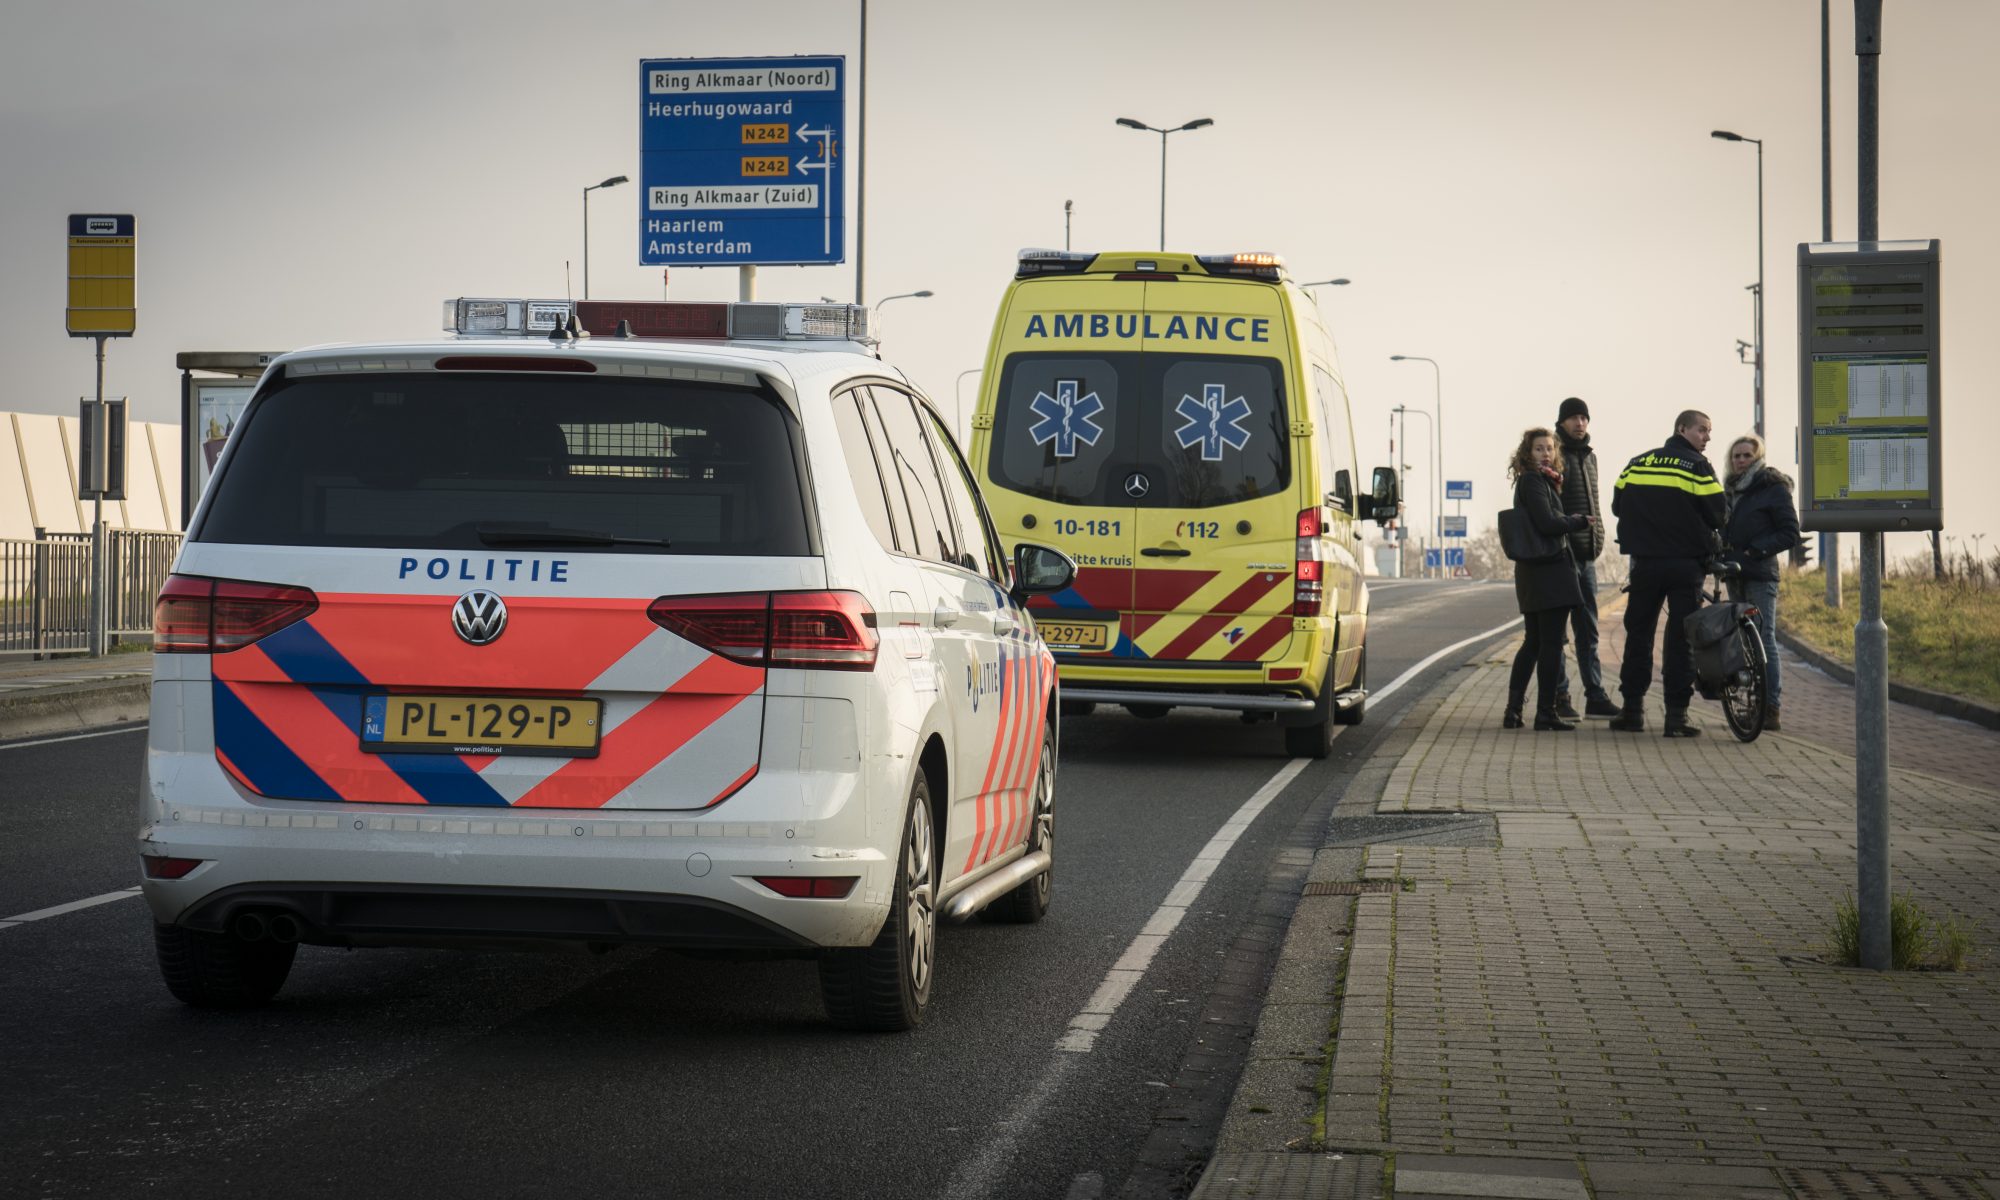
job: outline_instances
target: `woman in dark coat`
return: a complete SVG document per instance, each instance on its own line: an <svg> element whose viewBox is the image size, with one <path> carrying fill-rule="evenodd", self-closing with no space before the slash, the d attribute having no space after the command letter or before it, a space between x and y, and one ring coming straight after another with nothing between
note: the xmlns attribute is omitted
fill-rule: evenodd
<svg viewBox="0 0 2000 1200"><path fill-rule="evenodd" d="M1802 536L1793 497L1793 481L1784 473L1766 464L1764 440L1750 433L1732 443L1724 486L1729 512L1723 535L1726 556L1741 564L1741 578L1730 586L1733 597L1757 607L1756 622L1765 648L1767 693L1763 730L1779 731L1780 665L1775 636L1779 585L1778 556L1798 545Z"/></svg>
<svg viewBox="0 0 2000 1200"><path fill-rule="evenodd" d="M1575 725L1556 715L1556 698L1562 670L1561 659L1572 610L1583 602L1567 534L1588 527L1593 517L1565 514L1561 503L1562 461L1555 438L1548 428L1526 429L1507 469L1515 482L1514 508L1537 532L1561 544L1559 555L1545 562L1515 562L1515 586L1518 605L1525 618L1526 637L1512 664L1503 728L1522 728L1522 712L1529 675L1534 674L1537 684L1537 705L1533 728L1538 731L1574 731Z"/></svg>

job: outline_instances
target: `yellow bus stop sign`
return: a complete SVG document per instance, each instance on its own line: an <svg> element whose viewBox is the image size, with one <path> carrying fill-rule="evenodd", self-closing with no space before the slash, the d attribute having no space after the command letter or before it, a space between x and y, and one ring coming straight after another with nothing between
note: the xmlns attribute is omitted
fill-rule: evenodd
<svg viewBox="0 0 2000 1200"><path fill-rule="evenodd" d="M135 224L133 215L74 215L69 215L67 332L73 337L131 336L135 329Z"/></svg>

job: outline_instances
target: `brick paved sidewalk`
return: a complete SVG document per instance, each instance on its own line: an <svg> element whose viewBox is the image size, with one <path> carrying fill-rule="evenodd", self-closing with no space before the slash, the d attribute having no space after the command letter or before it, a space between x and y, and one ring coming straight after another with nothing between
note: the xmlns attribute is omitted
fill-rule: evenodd
<svg viewBox="0 0 2000 1200"><path fill-rule="evenodd" d="M1712 719L1709 736L1692 741L1662 739L1657 686L1647 735L1620 734L1595 721L1568 735L1500 729L1509 648L1459 677L1388 774L1382 811L1494 813L1499 847L1371 847L1367 873L1403 884L1359 899L1326 1111L1325 1145L1354 1155L1396 1155L1399 1196L1421 1189L1460 1195L2000 1195L2000 795L1988 770L1996 735L1920 713L1941 728L1897 729L1930 773L1892 769L1892 869L1895 888L1971 928L1977 951L1967 973L1872 973L1824 964L1835 902L1854 886L1852 759L1790 731L1839 684L1800 670L1787 678L1786 733L1739 745Z"/></svg>

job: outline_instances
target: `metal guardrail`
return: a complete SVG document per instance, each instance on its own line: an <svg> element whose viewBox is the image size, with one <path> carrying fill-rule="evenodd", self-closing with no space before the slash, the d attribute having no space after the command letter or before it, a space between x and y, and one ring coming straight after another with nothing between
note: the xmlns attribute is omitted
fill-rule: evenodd
<svg viewBox="0 0 2000 1200"><path fill-rule="evenodd" d="M90 534L37 532L34 539L0 539L0 655L90 654L91 650L93 538ZM182 539L178 533L105 529L106 627L110 640L150 637L154 596L169 573Z"/></svg>

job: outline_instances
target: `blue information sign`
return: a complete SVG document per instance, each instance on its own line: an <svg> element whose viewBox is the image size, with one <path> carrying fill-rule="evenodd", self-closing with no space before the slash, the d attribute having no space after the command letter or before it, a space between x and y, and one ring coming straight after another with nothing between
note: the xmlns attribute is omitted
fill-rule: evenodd
<svg viewBox="0 0 2000 1200"><path fill-rule="evenodd" d="M1451 568L1463 568L1465 564L1465 557L1466 551L1462 548L1447 548L1444 552L1445 566Z"/></svg>
<svg viewBox="0 0 2000 1200"><path fill-rule="evenodd" d="M1441 551L1436 548L1426 548L1424 552L1424 569L1439 569L1442 564Z"/></svg>
<svg viewBox="0 0 2000 1200"><path fill-rule="evenodd" d="M844 262L844 56L726 59L650 59L641 61L640 265L690 265L830 264Z"/></svg>
<svg viewBox="0 0 2000 1200"><path fill-rule="evenodd" d="M1446 480L1445 499L1453 499L1468 500L1472 498L1472 481Z"/></svg>

